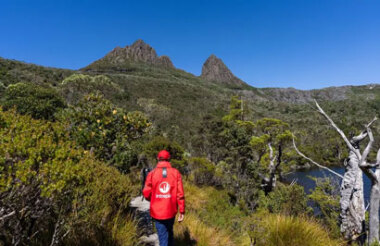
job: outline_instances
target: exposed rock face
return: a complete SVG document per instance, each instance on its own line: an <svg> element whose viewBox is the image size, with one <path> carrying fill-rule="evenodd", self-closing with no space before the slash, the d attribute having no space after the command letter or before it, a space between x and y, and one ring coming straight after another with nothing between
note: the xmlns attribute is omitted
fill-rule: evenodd
<svg viewBox="0 0 380 246"><path fill-rule="evenodd" d="M205 80L212 81L224 84L235 85L242 86L240 85L245 85L245 83L234 75L229 69L223 62L222 60L218 58L214 55L212 55L206 60L207 61L203 64L201 77L205 79Z"/></svg>
<svg viewBox="0 0 380 246"><path fill-rule="evenodd" d="M311 101L315 99L320 100L337 101L346 99L352 87L348 86L343 86L341 87L333 87L316 90L300 90L292 88L262 88L258 90L261 94L271 100L280 102L299 103L306 103Z"/></svg>
<svg viewBox="0 0 380 246"><path fill-rule="evenodd" d="M166 67L174 68L174 66L172 62L168 56L161 56L157 58L156 63L156 64L161 66Z"/></svg>
<svg viewBox="0 0 380 246"><path fill-rule="evenodd" d="M103 59L107 59L111 62L119 63L121 62L128 61L141 62L150 63L154 63L157 58L157 55L154 49L147 44L142 40L138 40L131 45L132 46L127 46L124 48L117 47L105 56Z"/></svg>
<svg viewBox="0 0 380 246"><path fill-rule="evenodd" d="M155 66L167 68L174 68L173 64L168 56L162 56L158 57L156 51L149 45L140 39L134 42L131 46L127 46L123 48L119 47L115 48L104 57L98 60L91 64L85 69L93 67L103 67L107 66L108 67L112 66L117 67L121 67L126 64L137 63L144 63Z"/></svg>

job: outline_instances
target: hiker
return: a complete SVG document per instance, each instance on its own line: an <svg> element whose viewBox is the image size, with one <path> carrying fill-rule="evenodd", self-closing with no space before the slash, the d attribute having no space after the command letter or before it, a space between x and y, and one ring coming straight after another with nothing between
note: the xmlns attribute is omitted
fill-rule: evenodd
<svg viewBox="0 0 380 246"><path fill-rule="evenodd" d="M171 167L169 160L170 158L170 153L165 150L161 150L157 156L158 162L156 168L149 172L145 182L145 186L143 190L143 194L146 199L150 201L150 216L154 219L157 232L159 238L160 246L170 246L174 245L173 234L173 228L175 217L177 213L177 207L179 207L179 211L178 222L182 222L184 218L185 208L185 203L183 186L180 172L176 169Z"/></svg>

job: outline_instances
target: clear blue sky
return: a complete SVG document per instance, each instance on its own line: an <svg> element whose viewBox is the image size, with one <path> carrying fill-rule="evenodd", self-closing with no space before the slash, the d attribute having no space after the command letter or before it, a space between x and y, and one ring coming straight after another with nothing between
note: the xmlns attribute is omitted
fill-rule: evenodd
<svg viewBox="0 0 380 246"><path fill-rule="evenodd" d="M125 46L141 38L155 48L158 54L170 56L175 66L199 76L204 61L212 53L223 59L233 73L253 86L262 87L291 87L306 89L353 84L380 83L380 0L309 0L203 1L137 1L79 1L60 1L0 0L0 56L47 66L76 69L80 68L103 56L116 46Z"/></svg>

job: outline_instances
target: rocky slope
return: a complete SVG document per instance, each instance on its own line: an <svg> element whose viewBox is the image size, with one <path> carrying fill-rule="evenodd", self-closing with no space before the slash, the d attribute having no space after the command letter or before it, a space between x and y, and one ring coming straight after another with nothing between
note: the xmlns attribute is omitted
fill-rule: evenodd
<svg viewBox="0 0 380 246"><path fill-rule="evenodd" d="M246 85L246 83L236 77L224 63L222 60L214 55L211 55L205 62L203 65L202 69L201 78L205 79L206 80L216 82L222 84L226 84L234 86L239 86Z"/></svg>
<svg viewBox="0 0 380 246"><path fill-rule="evenodd" d="M127 68L131 66L131 64L144 64L164 68L174 68L173 64L168 56L158 56L155 50L149 45L143 41L144 40L139 39L129 46L123 47L125 48L117 47L115 48L105 56L82 69L83 71L92 70L99 70L113 68L119 70Z"/></svg>

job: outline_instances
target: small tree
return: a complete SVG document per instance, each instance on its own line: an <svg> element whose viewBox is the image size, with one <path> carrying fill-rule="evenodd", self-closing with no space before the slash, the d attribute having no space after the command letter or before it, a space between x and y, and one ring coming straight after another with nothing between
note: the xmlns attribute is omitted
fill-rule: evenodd
<svg viewBox="0 0 380 246"><path fill-rule="evenodd" d="M289 125L281 120L268 118L264 118L259 120L255 123L255 134L260 136L252 136L250 143L252 147L258 154L258 162L265 166L265 174L259 174L262 178L265 193L267 194L272 191L275 186L276 188L276 175L279 175L281 178L281 173L280 166L282 163L283 148L290 142L292 136L291 132L287 129L289 129ZM268 160L270 165L263 164L264 161L263 158L269 150ZM273 145L276 148L273 151Z"/></svg>
<svg viewBox="0 0 380 246"><path fill-rule="evenodd" d="M340 235L339 221L340 209L340 202L339 204L340 196L340 189L339 184L336 179L328 178L312 178L316 183L316 187L308 197L313 201L314 207L316 207L318 211L317 217L327 226L334 237L338 238Z"/></svg>

